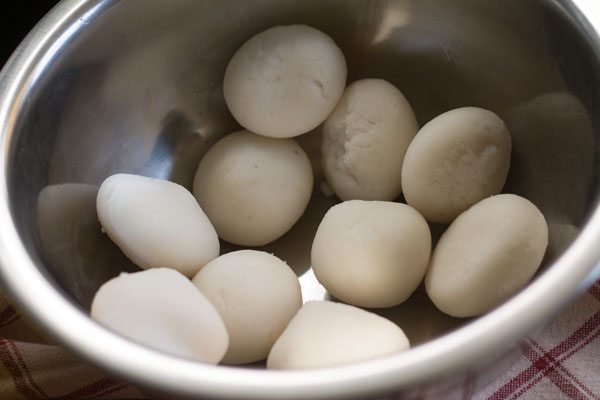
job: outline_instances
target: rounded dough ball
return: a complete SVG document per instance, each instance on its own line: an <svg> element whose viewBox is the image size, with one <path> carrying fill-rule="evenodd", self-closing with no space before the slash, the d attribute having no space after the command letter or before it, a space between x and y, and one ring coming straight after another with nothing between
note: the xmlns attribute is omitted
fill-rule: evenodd
<svg viewBox="0 0 600 400"><path fill-rule="evenodd" d="M229 242L246 246L260 246L273 241L288 231L302 215L310 199L313 185L313 177L310 162L306 154L296 142L290 139L277 139L267 138L244 131L240 131L227 136L213 146L200 162L194 183L194 195L212 222L220 237Z"/></svg>
<svg viewBox="0 0 600 400"><path fill-rule="evenodd" d="M273 347L267 359L267 367L271 369L294 369L338 366L385 356L409 349L409 340L401 329L389 320L370 312L348 305L325 301L306 303L295 316Z"/></svg>
<svg viewBox="0 0 600 400"><path fill-rule="evenodd" d="M91 307L92 318L114 331L141 344L178 356L214 364L218 363L227 351L229 339L225 324L212 304L186 277L176 271L165 268L158 268L130 274L124 273L102 285L96 294Z"/></svg>
<svg viewBox="0 0 600 400"><path fill-rule="evenodd" d="M218 310L224 321L230 336L230 346L222 362L232 364L250 363L266 358L273 344L302 305L302 300L299 282L295 274L283 261L268 253L252 250L242 250L223 255L209 263L193 278L193 282L206 296Z"/></svg>
<svg viewBox="0 0 600 400"><path fill-rule="evenodd" d="M512 194L504 194L488 198L478 203L460 215L450 226L440 239L433 253L430 266L425 279L425 287L430 298L439 309L447 314L458 317L468 317L483 314L502 303L525 286L540 266L548 243L548 228L542 213L528 200Z"/></svg>
<svg viewBox="0 0 600 400"><path fill-rule="evenodd" d="M511 138L504 122L493 112L473 107L466 107L447 112L437 117L421 128L409 147L404 159L402 171L402 187L407 203L417 209L428 221L440 223L449 223L462 212L482 199L501 192L507 177L510 164Z"/></svg>
<svg viewBox="0 0 600 400"><path fill-rule="evenodd" d="M219 243L216 231L191 193L183 187L173 182L128 174L117 174L109 177L100 186L96 203L98 216L103 229L108 235L134 263L142 268L153 268L166 267L175 269L189 277L193 276L202 266L219 255Z"/></svg>
<svg viewBox="0 0 600 400"><path fill-rule="evenodd" d="M412 208L404 204L389 202L352 200L336 205L329 210L319 226L313 242L311 255L313 272L321 284L335 297L345 302L359 306L371 308L391 307L405 301L417 288L421 282L428 266L431 250L431 236L428 224L420 214Z"/></svg>
<svg viewBox="0 0 600 400"><path fill-rule="evenodd" d="M322 32L311 27L303 25L290 25L271 28L250 38L234 55L226 69L223 89L226 102L235 119L245 128L260 135L277 138L289 138L308 132L323 122L332 111L342 95L345 86L347 71L344 55L331 38Z"/></svg>
<svg viewBox="0 0 600 400"><path fill-rule="evenodd" d="M364 200L393 200L402 193L401 175L404 156L408 147L418 130L417 120L409 103L400 91L390 83L379 79L364 79L349 85L334 111L325 122L323 130L322 159L324 174L337 196L343 200L359 199Z"/></svg>

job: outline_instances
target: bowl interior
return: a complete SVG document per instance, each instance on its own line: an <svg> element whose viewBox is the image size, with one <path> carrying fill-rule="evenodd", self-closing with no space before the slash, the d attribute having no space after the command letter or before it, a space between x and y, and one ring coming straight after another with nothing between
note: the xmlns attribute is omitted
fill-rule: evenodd
<svg viewBox="0 0 600 400"><path fill-rule="evenodd" d="M214 141L239 127L227 111L221 90L225 67L236 49L252 35L272 26L297 23L311 25L329 34L344 52L349 68L349 82L363 78L384 78L398 87L412 104L421 125L443 112L461 106L476 106L491 109L505 119L513 138L512 166L505 191L529 197L544 213L550 225L550 245L542 272L572 242L584 224L597 190L595 178L597 121L600 114L588 112L598 107L598 62L589 39L560 1L524 0L393 0L246 0L129 0L125 1L100 1L77 21L77 33L57 45L40 65L16 121L9 157L10 204L23 241L39 269L72 302L87 311L97 287L120 272L138 270L101 231L94 208L98 185L110 174L124 172L174 180L189 189L199 160ZM319 220L336 199L323 196L317 185L322 181L319 162L320 133L319 129L297 138L312 159L316 185L310 207L295 227L281 239L263 248L285 259L301 278L305 300L328 297L310 273L310 245ZM413 344L423 343L470 321L448 317L435 309L421 288L405 304L378 312L396 321L407 333ZM446 227L431 225L435 237ZM223 243L224 252L237 248Z"/></svg>

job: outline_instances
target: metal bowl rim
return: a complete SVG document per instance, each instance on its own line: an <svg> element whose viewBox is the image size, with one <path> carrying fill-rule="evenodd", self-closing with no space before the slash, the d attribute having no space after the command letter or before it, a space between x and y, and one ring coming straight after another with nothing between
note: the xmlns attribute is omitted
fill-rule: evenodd
<svg viewBox="0 0 600 400"><path fill-rule="evenodd" d="M94 18L118 0L62 0L26 37L0 73L0 220L4 222L0 235L0 277L5 288L32 321L76 353L104 368L134 382L162 391L191 395L244 398L281 398L344 397L376 393L408 387L477 365L482 359L498 356L553 316L594 282L594 269L600 257L600 209L596 206L585 227L573 245L541 276L518 295L497 309L455 331L398 355L348 366L304 371L265 371L231 367L211 366L172 357L133 343L105 329L91 320L83 310L72 303L49 282L30 257L20 238L11 214L7 174L10 167L13 133L21 108L39 77L63 47ZM581 25L596 49L600 49L600 8L591 0L563 0L562 4Z"/></svg>

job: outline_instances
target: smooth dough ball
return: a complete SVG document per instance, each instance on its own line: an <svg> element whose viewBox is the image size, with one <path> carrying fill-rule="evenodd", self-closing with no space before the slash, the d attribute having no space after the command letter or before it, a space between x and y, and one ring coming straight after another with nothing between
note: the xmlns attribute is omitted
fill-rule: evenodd
<svg viewBox="0 0 600 400"><path fill-rule="evenodd" d="M528 200L512 194L503 194L488 198L478 203L460 215L450 226L440 239L433 253L430 266L425 279L425 287L430 298L439 309L447 314L458 317L468 317L483 314L502 303L525 286L540 266L548 243L548 228L542 213Z"/></svg>
<svg viewBox="0 0 600 400"><path fill-rule="evenodd" d="M296 369L338 366L385 356L409 349L409 340L401 329L389 320L370 312L349 305L325 301L307 302L295 316L273 347L267 359L267 367L271 369Z"/></svg>
<svg viewBox="0 0 600 400"><path fill-rule="evenodd" d="M331 38L322 32L304 24L274 27L252 37L235 53L226 70L223 89L226 102L235 119L245 128L260 135L277 138L289 138L308 132L323 122L335 107L343 92L346 82L347 70L344 55Z"/></svg>
<svg viewBox="0 0 600 400"><path fill-rule="evenodd" d="M104 230L108 235L134 263L142 268L153 268L166 267L174 269L189 277L193 276L202 266L219 255L220 248L217 233L209 220L191 193L183 187L173 182L128 174L117 174L109 177L102 183L97 196L97 211L100 222Z"/></svg>
<svg viewBox="0 0 600 400"><path fill-rule="evenodd" d="M335 297L347 303L363 307L374 308L390 307L403 302L415 291L421 282L428 266L431 250L431 236L428 224L422 216L412 208L404 204L389 202L352 200L344 202L333 207L327 212L318 228L312 247L311 257L313 271L321 284Z"/></svg>
<svg viewBox="0 0 600 400"><path fill-rule="evenodd" d="M379 79L364 79L349 85L334 111L325 122L323 130L322 160L325 177L338 197L343 200L359 199L364 200L393 200L402 193L401 175L404 156L408 147L418 130L418 124L414 113L409 103L400 91L390 83Z"/></svg>
<svg viewBox="0 0 600 400"><path fill-rule="evenodd" d="M417 209L428 221L440 223L449 223L461 213L482 199L500 193L506 180L510 164L511 138L506 125L495 113L480 108L466 107L447 112L437 117L421 128L409 147L404 159L402 171L402 187L407 203Z"/></svg>
<svg viewBox="0 0 600 400"><path fill-rule="evenodd" d="M215 364L221 360L227 351L229 340L225 325L214 306L207 299L187 278L175 270L164 268L157 268L130 274L124 273L101 286L94 298L91 308L91 317L103 325L124 336L152 348L178 356Z"/></svg>
<svg viewBox="0 0 600 400"><path fill-rule="evenodd" d="M242 250L223 255L209 263L193 278L193 282L206 296L218 310L224 321L230 336L230 346L222 362L230 364L239 364L255 362L266 358L273 344L302 305L302 299L298 278L285 262L268 253L252 250Z"/></svg>
<svg viewBox="0 0 600 400"><path fill-rule="evenodd" d="M277 139L267 138L244 131L240 131L227 136L214 145L200 162L194 183L194 194L222 239L235 244L247 246L260 246L273 241L288 231L302 215L310 199L313 185L313 177L310 162L306 154L296 142L290 139Z"/></svg>

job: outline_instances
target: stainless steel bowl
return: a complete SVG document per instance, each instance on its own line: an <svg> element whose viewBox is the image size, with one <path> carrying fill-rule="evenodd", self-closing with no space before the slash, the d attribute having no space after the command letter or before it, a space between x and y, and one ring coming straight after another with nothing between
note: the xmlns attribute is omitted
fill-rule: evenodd
<svg viewBox="0 0 600 400"><path fill-rule="evenodd" d="M64 0L32 31L0 74L0 273L3 284L37 325L89 361L155 392L172 395L263 399L343 397L395 393L446 396L467 377L477 386L485 383L513 360L523 337L533 334L598 277L600 253L600 212L596 200L598 189L597 139L600 129L600 7L595 0L287 0L125 0ZM483 318L461 321L441 315L419 291L408 303L381 313L399 322L417 346L406 353L345 367L309 371L277 372L253 368L214 367L179 359L145 348L111 333L88 318L87 311L94 292L101 283L123 270L136 269L101 233L93 206L98 183L114 172L129 172L171 179L189 187L197 163L211 143L237 127L225 108L221 87L225 66L237 47L251 35L276 24L305 23L327 32L340 46L348 59L350 80L368 77L388 79L402 90L413 105L421 124L453 107L472 105L493 109L507 121L515 144L507 191L522 194L534 201L544 212L550 224L551 244L542 271L524 291ZM307 243L327 204L316 192L312 208L290 234L268 248L288 260L305 281L310 279ZM318 160L319 130L298 140Z"/></svg>

